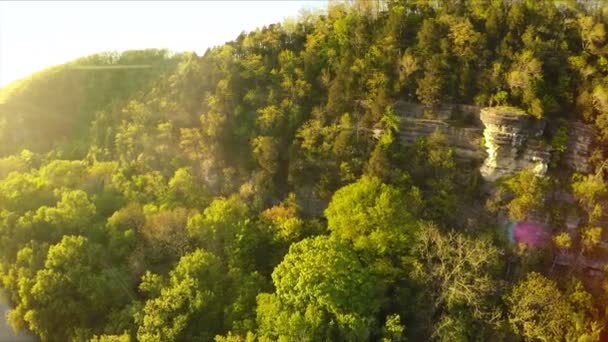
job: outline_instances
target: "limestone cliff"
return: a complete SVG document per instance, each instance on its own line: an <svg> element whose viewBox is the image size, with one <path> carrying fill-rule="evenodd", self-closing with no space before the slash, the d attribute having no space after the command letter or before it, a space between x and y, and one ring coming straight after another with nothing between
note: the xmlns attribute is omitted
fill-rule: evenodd
<svg viewBox="0 0 608 342"><path fill-rule="evenodd" d="M562 162L566 165L575 170L582 173L588 173L592 171L591 166L588 160L591 148L591 145L596 135L592 125L584 124L580 122L573 122L569 128L568 132L569 138L565 151L561 158Z"/></svg>
<svg viewBox="0 0 608 342"><path fill-rule="evenodd" d="M460 160L473 160L482 161L487 156L480 143L480 139L484 130L479 127L458 127L452 126L444 120L402 118L399 135L403 144L412 144L420 137L427 137L437 131L445 134L449 145L453 148L455 157Z"/></svg>
<svg viewBox="0 0 608 342"><path fill-rule="evenodd" d="M552 158L551 147L546 142L545 129L546 121L538 120L519 109L510 107L495 107L481 108L473 106L453 105L443 105L432 118L425 117L422 107L416 104L400 102L393 109L402 117L399 134L401 142L406 145L414 143L417 138L429 136L438 130L445 135L458 160L483 162L480 169L481 174L486 181L494 181L501 177L509 175L527 168L532 168L537 175L545 175ZM587 173L591 171L588 158L595 133L592 126L578 122L574 122L569 125L568 133L569 139L559 161L561 165L578 172Z"/></svg>
<svg viewBox="0 0 608 342"><path fill-rule="evenodd" d="M545 123L536 119L517 109L508 107L493 107L481 109L480 118L485 128L483 132L486 150L488 155L480 170L483 177L490 182L499 178L531 167L539 175L545 175L551 156L550 149L540 138L543 133Z"/></svg>

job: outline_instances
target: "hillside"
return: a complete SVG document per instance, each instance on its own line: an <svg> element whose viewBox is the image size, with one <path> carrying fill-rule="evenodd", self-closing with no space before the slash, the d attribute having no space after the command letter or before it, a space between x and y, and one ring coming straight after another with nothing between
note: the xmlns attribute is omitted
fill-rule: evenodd
<svg viewBox="0 0 608 342"><path fill-rule="evenodd" d="M15 153L25 149L43 153L65 144L62 150L73 153L72 158L81 157L90 144L86 135L96 112L112 108L118 109L124 107L127 100L141 91L147 92L151 84L164 74L172 72L182 56L173 56L166 50L148 50L144 51L129 51L121 54L109 53L85 57L66 64L47 69L15 82L0 90L0 147L0 153L6 155Z"/></svg>
<svg viewBox="0 0 608 342"><path fill-rule="evenodd" d="M14 308L7 317L14 330L30 331L44 341L377 341L562 340L599 341L607 328L608 200L606 142L608 138L608 6L576 1L380 1L332 2L322 15L302 14L298 20L265 26L198 55L155 50L93 55L31 75L0 90L0 284Z"/></svg>

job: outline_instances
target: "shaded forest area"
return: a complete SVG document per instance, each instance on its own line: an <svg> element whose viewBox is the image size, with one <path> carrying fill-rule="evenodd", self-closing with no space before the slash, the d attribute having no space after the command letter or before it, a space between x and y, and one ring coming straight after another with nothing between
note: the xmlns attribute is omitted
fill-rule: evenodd
<svg viewBox="0 0 608 342"><path fill-rule="evenodd" d="M591 276L578 262L556 264L558 253L594 260L608 260L606 238L608 187L605 180L608 131L608 7L599 2L564 1L439 1L332 2L324 13L304 13L298 18L244 33L231 42L207 50L204 55L153 50L99 54L39 72L0 90L0 284L15 308L7 316L14 329L31 331L45 341L425 341L509 341L538 340L599 341L608 321L608 282L604 272ZM571 123L581 121L593 125L598 133L588 160L594 171L585 175L552 163L544 177L525 170L489 183L480 178L478 163L458 161L444 136L438 133L405 146L399 142L400 115L395 108L397 101L421 102L429 119L443 103L516 107L536 120L546 120L550 128L542 138L557 158L565 148ZM545 216L551 240L540 248L510 242L503 221L524 221L533 216ZM574 212L580 218L575 232L566 229L565 212Z"/></svg>

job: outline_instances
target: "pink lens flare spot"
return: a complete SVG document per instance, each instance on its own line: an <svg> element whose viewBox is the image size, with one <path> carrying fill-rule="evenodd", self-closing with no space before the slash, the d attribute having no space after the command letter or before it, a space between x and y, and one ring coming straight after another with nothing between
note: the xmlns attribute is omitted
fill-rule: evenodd
<svg viewBox="0 0 608 342"><path fill-rule="evenodd" d="M513 237L515 242L537 247L541 246L547 242L550 239L550 235L545 229L542 225L529 222L519 222L515 227L513 231Z"/></svg>

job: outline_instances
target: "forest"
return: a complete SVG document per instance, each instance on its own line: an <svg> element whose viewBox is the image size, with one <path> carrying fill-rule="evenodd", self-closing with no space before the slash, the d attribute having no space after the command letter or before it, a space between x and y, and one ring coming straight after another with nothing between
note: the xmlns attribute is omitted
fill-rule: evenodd
<svg viewBox="0 0 608 342"><path fill-rule="evenodd" d="M608 338L608 106L608 6L599 1L495 0L390 0L386 1L331 1L325 11L311 12L249 32L199 55L150 49L92 55L40 71L0 89L0 285L13 307L6 318L16 332L32 332L42 341L93 341L97 342L200 341L229 342L280 341L598 341ZM488 182L480 173L480 161L460 159L449 139L439 131L406 144L401 140L403 122L399 102L420 104L424 119L431 122L445 104L511 109L529 121L546 123L547 129L536 138L552 155L544 174L525 168ZM560 162L579 122L595 131L586 159L587 173ZM543 244L517 242L509 234L508 222L542 225ZM465 125L470 118L454 114L449 120L454 127Z"/></svg>

